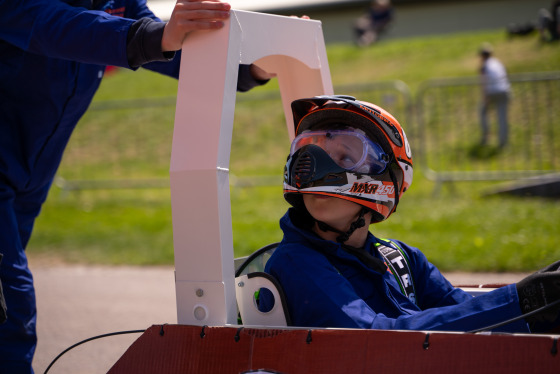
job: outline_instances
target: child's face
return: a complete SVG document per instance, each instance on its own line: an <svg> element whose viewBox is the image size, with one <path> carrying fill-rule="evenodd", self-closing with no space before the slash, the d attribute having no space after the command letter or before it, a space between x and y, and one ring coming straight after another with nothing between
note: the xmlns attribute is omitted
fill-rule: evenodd
<svg viewBox="0 0 560 374"><path fill-rule="evenodd" d="M332 227L345 232L349 227L351 223L355 221L359 215L361 208L359 205L349 201L333 197L311 194L303 194L303 201L309 213L317 220L326 223Z"/></svg>

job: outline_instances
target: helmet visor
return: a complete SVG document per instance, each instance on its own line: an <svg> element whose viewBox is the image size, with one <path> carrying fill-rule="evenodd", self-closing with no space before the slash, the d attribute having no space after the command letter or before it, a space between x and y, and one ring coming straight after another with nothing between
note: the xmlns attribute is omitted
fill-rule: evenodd
<svg viewBox="0 0 560 374"><path fill-rule="evenodd" d="M293 155L296 151L304 146L312 144L318 146L324 150L337 165L348 171L365 174L371 174L375 175L380 174L385 170L389 161L389 157L378 144L372 141L364 135L354 130L318 130L304 132L296 137L292 143L290 155Z"/></svg>

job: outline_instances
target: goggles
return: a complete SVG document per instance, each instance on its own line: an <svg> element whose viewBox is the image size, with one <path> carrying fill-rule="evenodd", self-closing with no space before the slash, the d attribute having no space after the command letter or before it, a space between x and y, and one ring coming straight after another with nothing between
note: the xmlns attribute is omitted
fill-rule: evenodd
<svg viewBox="0 0 560 374"><path fill-rule="evenodd" d="M348 171L364 174L377 175L382 173L386 168L389 161L389 157L378 144L373 142L363 134L352 130L319 130L315 131L306 131L296 137L292 143L290 153L291 156L302 147L312 144L318 146L326 152L337 165Z"/></svg>

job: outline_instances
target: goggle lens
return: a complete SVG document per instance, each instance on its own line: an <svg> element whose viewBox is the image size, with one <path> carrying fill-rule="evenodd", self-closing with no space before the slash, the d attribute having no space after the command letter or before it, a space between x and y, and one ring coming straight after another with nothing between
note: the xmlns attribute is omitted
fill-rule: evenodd
<svg viewBox="0 0 560 374"><path fill-rule="evenodd" d="M337 165L349 171L365 174L371 174L376 175L381 173L385 170L388 163L389 157L378 144L372 141L364 135L355 131L341 130L321 130L305 132L297 136L292 143L290 155L293 155L296 151L304 146L311 144L321 147L331 158Z"/></svg>

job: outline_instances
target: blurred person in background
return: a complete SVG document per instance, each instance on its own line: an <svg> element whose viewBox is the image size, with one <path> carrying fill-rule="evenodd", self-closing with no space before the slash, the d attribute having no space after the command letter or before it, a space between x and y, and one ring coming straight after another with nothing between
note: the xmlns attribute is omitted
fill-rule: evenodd
<svg viewBox="0 0 560 374"><path fill-rule="evenodd" d="M479 73L482 93L482 102L480 108L481 139L480 142L481 146L487 146L490 129L488 117L489 110L494 107L496 108L498 123L498 146L501 148L505 147L508 141L508 107L511 95L511 87L505 67L497 58L493 56L493 48L491 44L487 43L483 43L479 50L479 54L481 61Z"/></svg>
<svg viewBox="0 0 560 374"><path fill-rule="evenodd" d="M560 17L560 0L556 0L552 3L550 11L544 8L539 10L539 18L538 27L542 41L556 41L560 39L560 25L558 21Z"/></svg>
<svg viewBox="0 0 560 374"><path fill-rule="evenodd" d="M391 23L393 19L394 10L390 0L373 0L367 13L357 19L354 26L354 30L358 46L364 47L375 43L386 29Z"/></svg>

